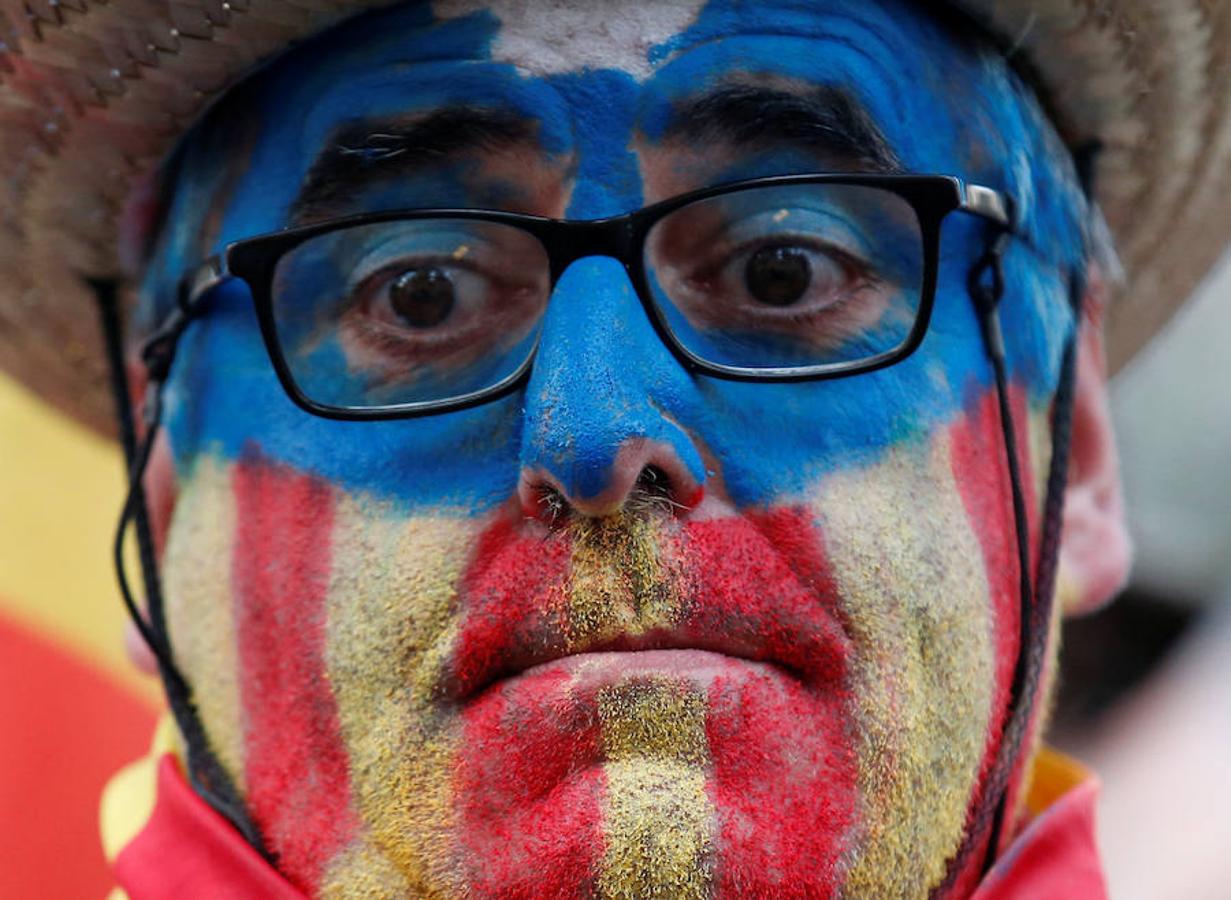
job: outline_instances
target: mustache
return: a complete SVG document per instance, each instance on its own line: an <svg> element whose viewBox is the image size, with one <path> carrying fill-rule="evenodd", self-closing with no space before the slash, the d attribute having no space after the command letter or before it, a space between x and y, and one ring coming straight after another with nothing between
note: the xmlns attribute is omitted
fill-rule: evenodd
<svg viewBox="0 0 1231 900"><path fill-rule="evenodd" d="M812 513L805 507L789 507L700 521L675 518L667 501L651 488L637 491L618 513L599 518L562 514L547 534L531 533L507 516L494 520L479 537L471 563L459 583L457 605L459 628L440 674L439 695L465 703L490 687L535 665L584 652L677 649L711 650L742 659L775 664L795 679L811 684L845 678L848 640L840 624L839 598Z"/></svg>
<svg viewBox="0 0 1231 900"><path fill-rule="evenodd" d="M567 498L555 487L549 484L541 486L538 490L537 500L543 520L553 529L566 528L583 528L588 525L610 519L622 522L630 518L650 518L672 515L689 508L675 499L675 489L670 476L658 466L648 465L642 469L621 506L620 512L600 519L576 516Z"/></svg>

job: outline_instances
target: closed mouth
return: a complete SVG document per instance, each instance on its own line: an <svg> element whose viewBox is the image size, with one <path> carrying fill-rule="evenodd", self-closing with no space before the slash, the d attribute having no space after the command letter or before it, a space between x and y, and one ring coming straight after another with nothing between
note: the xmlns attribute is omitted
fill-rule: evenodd
<svg viewBox="0 0 1231 900"><path fill-rule="evenodd" d="M809 683L804 673L786 664L758 653L754 649L718 640L707 642L690 641L666 632L616 639L575 651L555 654L547 653L519 664L493 668L490 679L475 684L467 691L454 699L463 704L476 700L501 685L549 671L560 670L575 672L587 666L623 667L636 672L657 672L682 675L694 674L699 670L720 668L725 670L732 663L745 663L804 684Z"/></svg>
<svg viewBox="0 0 1231 900"><path fill-rule="evenodd" d="M837 683L845 677L850 641L841 626L836 588L818 543L811 512L800 507L668 525L638 520L529 536L515 523L496 521L481 539L474 561L459 585L458 621L437 686L437 697L463 705L502 681L537 667L584 654L625 654L631 662L639 654L661 651L698 651L769 667L813 690Z"/></svg>

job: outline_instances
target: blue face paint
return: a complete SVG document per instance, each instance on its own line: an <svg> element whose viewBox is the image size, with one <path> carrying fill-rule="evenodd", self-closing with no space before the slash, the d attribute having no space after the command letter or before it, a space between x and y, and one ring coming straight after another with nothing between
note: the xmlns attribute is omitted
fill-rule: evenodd
<svg viewBox="0 0 1231 900"><path fill-rule="evenodd" d="M332 214L427 206L504 206L550 215L591 218L625 212L662 198L661 183L713 184L751 175L825 170L830 160L797 147L684 141L673 132L673 110L703 91L737 82L794 91L839 87L859 102L907 171L954 174L1005 190L1021 204L1024 234L1009 253L1003 318L1015 377L1039 403L1055 388L1062 340L1071 327L1065 287L1066 268L1082 264L1079 199L1065 157L1025 88L986 49L957 39L922 11L896 0L867 3L754 3L713 0L690 27L648 53L655 70L646 81L613 69L537 75L491 57L501 26L491 12L438 22L421 3L365 16L289 54L224 103L184 144L166 228L145 279L150 306L165 303L182 273L228 242L285 227L297 214L296 200L321 151L338 143L340 132L363 121L417 122L441 109L496 110L525 122L525 135L509 147L486 144L444 156L418 171L392 172L330 201ZM522 468L543 468L581 498L602 493L621 443L639 437L668 444L699 482L714 470L734 504L764 506L798 497L825 472L866 463L895 443L924 435L959 414L991 379L964 281L982 246L981 224L954 214L944 228L939 288L929 336L913 357L885 371L825 383L743 384L690 375L657 337L623 270L610 260L580 260L563 274L551 298L532 375L522 392L474 410L409 421L346 424L312 417L290 404L270 368L244 287L223 288L184 339L171 387L169 427L181 472L203 451L234 459L249 449L354 490L365 490L414 507L445 506L481 512L509 499ZM337 346L314 346L305 338L303 356L341 390L369 390L372 378ZM882 254L881 266L909 282L913 265L867 224L851 223L847 239ZM342 274L309 270L329 262L305 260L304 283L324 284ZM439 367L423 375L424 390L442 376ZM860 340L889 341L872 329ZM506 346L487 361L498 367Z"/></svg>

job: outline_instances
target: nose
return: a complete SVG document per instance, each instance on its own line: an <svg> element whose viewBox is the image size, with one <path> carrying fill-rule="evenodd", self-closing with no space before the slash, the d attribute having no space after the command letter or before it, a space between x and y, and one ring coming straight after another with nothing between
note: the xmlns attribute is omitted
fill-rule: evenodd
<svg viewBox="0 0 1231 900"><path fill-rule="evenodd" d="M699 448L679 420L697 399L692 380L654 331L622 266L612 258L592 257L576 261L561 275L548 309L526 397L519 496L524 513L553 525L570 516L600 517L623 511L645 512L654 509L680 515L694 508L703 498L706 469Z"/></svg>

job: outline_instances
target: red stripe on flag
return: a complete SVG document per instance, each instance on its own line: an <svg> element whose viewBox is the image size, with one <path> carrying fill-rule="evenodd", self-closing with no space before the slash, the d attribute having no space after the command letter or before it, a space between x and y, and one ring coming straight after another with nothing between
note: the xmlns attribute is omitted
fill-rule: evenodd
<svg viewBox="0 0 1231 900"><path fill-rule="evenodd" d="M695 601L680 629L702 638L719 634L760 649L758 657L783 663L807 681L829 691L845 688L850 643L839 625L838 592L818 538L819 526L808 508L784 507L762 512L747 512L742 516L689 523L678 548L671 548L684 562Z"/></svg>
<svg viewBox="0 0 1231 900"><path fill-rule="evenodd" d="M571 542L563 534L546 538L521 533L518 523L501 516L483 530L475 548L471 565L464 576L460 594L466 605L455 652L450 663L449 680L455 681L455 693L467 696L480 687L489 675L496 676L522 668L525 661L506 657L510 647L528 644L538 647L545 635L563 642L560 626L547 620L559 617L564 600L571 559ZM516 634L536 635L533 639L518 641ZM565 647L554 648L562 655Z"/></svg>
<svg viewBox="0 0 1231 900"><path fill-rule="evenodd" d="M719 822L715 892L717 896L752 898L828 897L838 895L837 864L855 820L856 766L846 726L848 721L842 696L811 692L799 683L770 674L740 675L715 680L710 690L707 734L713 770L710 792Z"/></svg>
<svg viewBox="0 0 1231 900"><path fill-rule="evenodd" d="M151 705L65 646L0 614L0 829L0 897L101 897L114 885L103 856L98 829L98 805L103 786L119 767L139 756L148 747L156 716Z"/></svg>
<svg viewBox="0 0 1231 900"><path fill-rule="evenodd" d="M994 391L987 391L970 410L951 427L951 463L954 477L972 528L981 546L993 615L996 669L992 717L989 736L989 752L983 763L981 779L986 773L998 744L1014 668L1019 636L1019 579L1014 527L1014 515L997 399ZM1037 563L1037 539L1036 490L1029 449L1028 409L1022 389L1011 388L1010 398L1018 443L1024 495L1029 517L1033 568Z"/></svg>
<svg viewBox="0 0 1231 900"><path fill-rule="evenodd" d="M236 465L233 482L237 505L237 530L233 568L242 701L245 717L246 778L249 808L279 860L280 867L299 887L313 893L325 866L354 832L357 822L350 805L348 762L339 727L336 703L327 679L324 658L326 642L326 599L329 583L335 501L330 488L317 479L257 460L246 460Z"/></svg>

